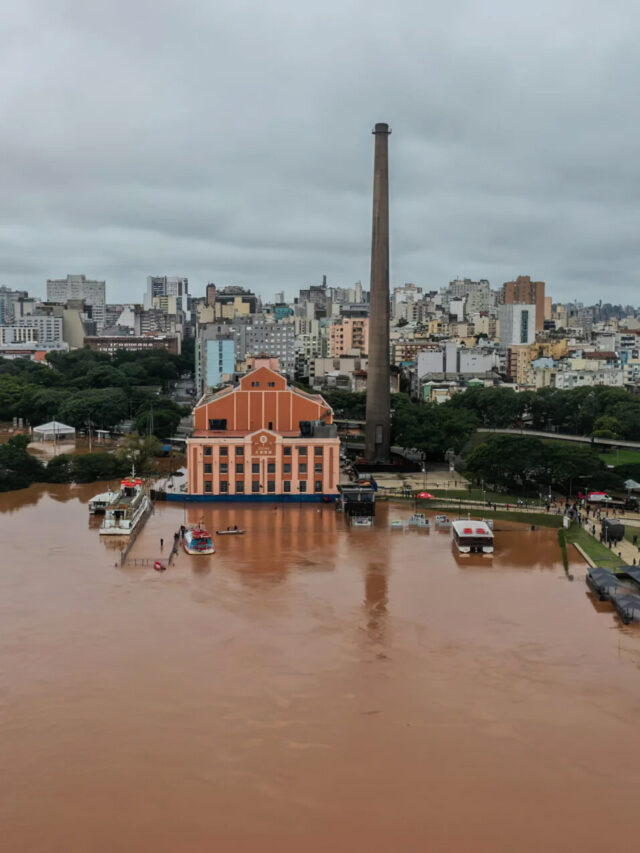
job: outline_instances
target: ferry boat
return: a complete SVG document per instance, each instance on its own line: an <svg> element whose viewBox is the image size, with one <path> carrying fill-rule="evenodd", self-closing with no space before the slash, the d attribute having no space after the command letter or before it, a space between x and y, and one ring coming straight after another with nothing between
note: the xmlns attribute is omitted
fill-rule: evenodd
<svg viewBox="0 0 640 853"><path fill-rule="evenodd" d="M189 526L184 533L183 540L183 546L186 553L194 555L204 555L216 553L212 539L208 532L201 524Z"/></svg>
<svg viewBox="0 0 640 853"><path fill-rule="evenodd" d="M409 526L417 527L425 529L430 529L430 522L428 518L422 513L413 513L409 520Z"/></svg>
<svg viewBox="0 0 640 853"><path fill-rule="evenodd" d="M135 528L150 508L151 504L149 498L144 489L143 482L140 478L136 478L134 471L130 477L122 480L120 489L113 500L107 507L105 511L105 516L99 531L100 535L130 535Z"/></svg>
<svg viewBox="0 0 640 853"><path fill-rule="evenodd" d="M461 553L469 553L473 552L493 554L494 548L494 539L493 532L485 521L478 521L470 519L457 519L452 522L453 535L453 539L458 549Z"/></svg>
<svg viewBox="0 0 640 853"><path fill-rule="evenodd" d="M98 494L89 500L88 505L90 514L95 514L104 513L109 505L114 502L120 493L116 491L109 490L106 492Z"/></svg>
<svg viewBox="0 0 640 853"><path fill-rule="evenodd" d="M438 529L443 530L450 530L452 525L450 520L447 515L435 515L435 525Z"/></svg>

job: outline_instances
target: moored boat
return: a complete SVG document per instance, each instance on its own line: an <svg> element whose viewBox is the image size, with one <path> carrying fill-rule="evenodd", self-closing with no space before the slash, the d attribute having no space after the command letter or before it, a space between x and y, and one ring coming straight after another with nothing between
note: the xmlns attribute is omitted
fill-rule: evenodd
<svg viewBox="0 0 640 853"><path fill-rule="evenodd" d="M143 481L132 473L131 477L122 480L120 490L105 511L105 516L99 531L101 535L130 535L152 505L144 488Z"/></svg>
<svg viewBox="0 0 640 853"><path fill-rule="evenodd" d="M493 532L485 521L478 521L470 519L458 519L452 522L453 538L457 548L462 553L469 553L473 552L493 554L494 546L494 539Z"/></svg>
<svg viewBox="0 0 640 853"><path fill-rule="evenodd" d="M245 529L240 529L235 527L233 528L228 528L224 530L216 530L216 535L242 535L246 533Z"/></svg>
<svg viewBox="0 0 640 853"><path fill-rule="evenodd" d="M400 519L394 519L390 522L390 526L392 530L404 530L405 526L404 522Z"/></svg>
<svg viewBox="0 0 640 853"><path fill-rule="evenodd" d="M409 526L417 527L425 529L430 529L430 520L422 513L413 513L409 520Z"/></svg>
<svg viewBox="0 0 640 853"><path fill-rule="evenodd" d="M204 555L216 553L213 543L212 538L202 524L190 525L185 531L183 537L183 546L186 553L193 555Z"/></svg>
<svg viewBox="0 0 640 853"><path fill-rule="evenodd" d="M373 516L355 516L355 515L351 517L351 526L356 527L373 527Z"/></svg>
<svg viewBox="0 0 640 853"><path fill-rule="evenodd" d="M98 494L89 500L88 505L90 514L95 514L104 513L110 504L112 504L119 496L120 492L109 490L106 492Z"/></svg>
<svg viewBox="0 0 640 853"><path fill-rule="evenodd" d="M451 521L448 516L439 514L435 516L435 525L438 529L445 530L450 530L452 525Z"/></svg>

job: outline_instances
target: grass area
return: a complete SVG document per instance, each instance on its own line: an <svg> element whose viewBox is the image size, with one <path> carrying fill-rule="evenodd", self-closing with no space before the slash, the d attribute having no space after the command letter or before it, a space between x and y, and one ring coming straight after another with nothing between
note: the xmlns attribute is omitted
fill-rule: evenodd
<svg viewBox="0 0 640 853"><path fill-rule="evenodd" d="M608 465L616 466L625 464L640 463L640 451L626 448L621 448L616 450L614 449L603 452L598 454L599 458Z"/></svg>
<svg viewBox="0 0 640 853"><path fill-rule="evenodd" d="M572 524L566 532L566 542L573 544L578 544L582 549L597 565L601 565L610 568L616 568L625 564L623 560L618 557L615 552L601 543L583 528L576 524Z"/></svg>
<svg viewBox="0 0 640 853"><path fill-rule="evenodd" d="M623 519L622 520L625 526L625 539L632 543L635 535L637 538L636 544L640 544L640 524L630 524ZM640 551L639 554L640 557Z"/></svg>
<svg viewBox="0 0 640 853"><path fill-rule="evenodd" d="M518 498L530 504L534 504L539 507L539 501L537 498L496 492L489 490L483 490L475 487L471 489L448 490L427 488L427 491L438 497L448 498L454 500L472 500L482 502L488 501L501 504L517 504Z"/></svg>

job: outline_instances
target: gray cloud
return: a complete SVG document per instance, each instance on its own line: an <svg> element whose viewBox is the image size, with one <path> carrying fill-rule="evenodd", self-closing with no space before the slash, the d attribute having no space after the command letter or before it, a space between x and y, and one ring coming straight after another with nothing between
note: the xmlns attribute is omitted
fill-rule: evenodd
<svg viewBox="0 0 640 853"><path fill-rule="evenodd" d="M391 122L392 280L438 288L457 275L489 278L495 286L519 273L545 279L555 298L636 302L640 252L635 211L640 201L640 123L634 110L640 72L637 50L640 14L632 3L543 0L536 5L502 2L397 2L327 0L314 6L286 0L271 4L241 0L210 2L7 0L0 8L0 282L43 294L45 278L76 272L107 279L110 300L140 298L147 273L188 274L196 293L208 282L246 284L266 296L284 288L288 294L326 274L336 284L368 280L373 122Z"/></svg>

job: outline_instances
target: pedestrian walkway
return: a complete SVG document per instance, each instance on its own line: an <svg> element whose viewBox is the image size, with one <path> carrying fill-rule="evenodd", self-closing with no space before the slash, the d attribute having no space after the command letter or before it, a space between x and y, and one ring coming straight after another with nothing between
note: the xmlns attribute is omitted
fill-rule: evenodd
<svg viewBox="0 0 640 853"><path fill-rule="evenodd" d="M624 539L612 546L611 550L615 553L628 565L632 565L637 564L640 557L640 552L636 546L626 539ZM602 523L600 519L588 519L584 526L591 534L593 525L596 529L596 538L600 539L602 532ZM640 539L640 528L638 528L639 541ZM620 519L620 522L624 524L624 520Z"/></svg>

